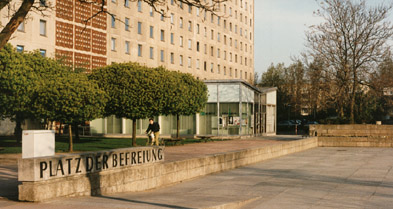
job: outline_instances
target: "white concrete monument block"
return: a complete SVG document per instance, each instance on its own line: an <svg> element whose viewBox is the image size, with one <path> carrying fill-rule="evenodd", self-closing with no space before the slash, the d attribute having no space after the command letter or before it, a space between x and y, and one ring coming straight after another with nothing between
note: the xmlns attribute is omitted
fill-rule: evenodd
<svg viewBox="0 0 393 209"><path fill-rule="evenodd" d="M22 134L22 158L31 158L49 156L54 156L55 154L55 131L53 130L24 130Z"/></svg>

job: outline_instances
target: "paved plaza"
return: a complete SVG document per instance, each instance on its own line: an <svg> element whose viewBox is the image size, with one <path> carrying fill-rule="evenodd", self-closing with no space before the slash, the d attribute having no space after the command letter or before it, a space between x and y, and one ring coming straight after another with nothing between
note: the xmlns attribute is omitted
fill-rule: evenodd
<svg viewBox="0 0 393 209"><path fill-rule="evenodd" d="M337 148L317 148L265 161L245 167L214 174L184 182L167 187L145 192L116 194L96 197L85 197L61 198L42 203L22 203L6 199L0 200L0 208L54 208L58 209L65 208L168 208L301 208L392 208L393 204L393 149L387 148ZM168 148L167 160L181 160L180 154L170 156L170 152L176 153L176 149L188 150L198 149L211 143L201 143L196 145L190 145ZM246 140L249 145L267 146L273 143L285 143L285 139L270 139ZM12 173L12 165L1 167L0 179L3 183L7 177L6 171ZM218 142L210 145L225 148L214 150L218 153L232 150L230 145ZM212 154L213 149L204 149L205 154ZM0 195L5 194L2 183ZM201 157L194 153L190 157ZM237 149L246 149L245 145ZM17 181L11 178L7 181ZM243 141L231 142L236 144ZM266 144L261 143L265 140Z"/></svg>

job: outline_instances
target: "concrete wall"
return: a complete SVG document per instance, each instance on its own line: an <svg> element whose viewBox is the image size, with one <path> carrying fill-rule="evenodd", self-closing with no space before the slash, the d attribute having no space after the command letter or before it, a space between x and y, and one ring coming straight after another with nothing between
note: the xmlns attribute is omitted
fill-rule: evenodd
<svg viewBox="0 0 393 209"><path fill-rule="evenodd" d="M19 187L19 200L26 201L42 201L58 197L82 196L87 195L101 195L123 192L143 191L168 185L201 176L234 168L293 153L313 148L318 146L317 138L309 138L307 139L294 141L282 144L240 151L235 151L222 154L190 159L181 161L157 163L108 171L104 171L82 175L75 176L37 182L23 182Z"/></svg>
<svg viewBox="0 0 393 209"><path fill-rule="evenodd" d="M393 147L393 125L374 125L356 124L354 125L314 125L310 126L310 135L318 135L318 145L322 147Z"/></svg>
<svg viewBox="0 0 393 209"><path fill-rule="evenodd" d="M393 136L393 126L391 125L381 125L359 124L353 124L351 125L310 125L310 134L312 135L323 136L351 136L349 137L360 136L364 137L371 136Z"/></svg>

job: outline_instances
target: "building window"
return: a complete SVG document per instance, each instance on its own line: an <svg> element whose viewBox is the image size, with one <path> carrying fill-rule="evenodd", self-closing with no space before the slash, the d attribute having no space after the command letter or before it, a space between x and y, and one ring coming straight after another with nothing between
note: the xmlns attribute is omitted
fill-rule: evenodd
<svg viewBox="0 0 393 209"><path fill-rule="evenodd" d="M149 13L152 18L154 15L153 7L150 6L150 10Z"/></svg>
<svg viewBox="0 0 393 209"><path fill-rule="evenodd" d="M188 68L191 68L192 66L192 62L191 57L188 57Z"/></svg>
<svg viewBox="0 0 393 209"><path fill-rule="evenodd" d="M220 16L217 16L217 25L220 26Z"/></svg>
<svg viewBox="0 0 393 209"><path fill-rule="evenodd" d="M217 65L217 73L220 74L220 65Z"/></svg>
<svg viewBox="0 0 393 209"><path fill-rule="evenodd" d="M180 54L179 61L180 66L183 66L183 56L181 55Z"/></svg>
<svg viewBox="0 0 393 209"><path fill-rule="evenodd" d="M198 58L196 61L196 69L200 69L200 60Z"/></svg>
<svg viewBox="0 0 393 209"><path fill-rule="evenodd" d="M125 18L125 30L128 31L129 31L129 18Z"/></svg>
<svg viewBox="0 0 393 209"><path fill-rule="evenodd" d="M214 15L215 14L211 13L211 23L214 23Z"/></svg>
<svg viewBox="0 0 393 209"><path fill-rule="evenodd" d="M192 31L192 22L190 21L188 21L188 30L191 31Z"/></svg>
<svg viewBox="0 0 393 209"><path fill-rule="evenodd" d="M171 53L170 56L171 63L174 64L174 53Z"/></svg>
<svg viewBox="0 0 393 209"><path fill-rule="evenodd" d="M154 38L154 27L152 26L150 26L150 38Z"/></svg>
<svg viewBox="0 0 393 209"><path fill-rule="evenodd" d="M183 18L181 16L179 22L180 28L183 28Z"/></svg>
<svg viewBox="0 0 393 209"><path fill-rule="evenodd" d="M150 54L150 59L154 59L154 48L152 47L150 47L150 52L149 50Z"/></svg>
<svg viewBox="0 0 393 209"><path fill-rule="evenodd" d="M170 20L171 24L174 24L174 14L172 12L171 15Z"/></svg>
<svg viewBox="0 0 393 209"><path fill-rule="evenodd" d="M142 57L142 45L140 44L138 44L138 56L141 57Z"/></svg>
<svg viewBox="0 0 393 209"><path fill-rule="evenodd" d="M207 63L208 62L204 61L204 71L207 71Z"/></svg>
<svg viewBox="0 0 393 209"><path fill-rule="evenodd" d="M217 41L220 42L220 33L218 33L217 36Z"/></svg>
<svg viewBox="0 0 393 209"><path fill-rule="evenodd" d="M171 5L174 5L174 0L171 0Z"/></svg>
<svg viewBox="0 0 393 209"><path fill-rule="evenodd" d="M192 13L192 6L190 5L188 5L188 13Z"/></svg>
<svg viewBox="0 0 393 209"><path fill-rule="evenodd" d="M161 15L160 16L161 21L164 21L165 19L164 14L164 10L160 10Z"/></svg>
<svg viewBox="0 0 393 209"><path fill-rule="evenodd" d="M196 45L196 49L199 53L200 49L200 43L198 41Z"/></svg>
<svg viewBox="0 0 393 209"><path fill-rule="evenodd" d="M41 0L39 1L40 3L41 8L42 7L46 7L47 6L46 1L47 0Z"/></svg>
<svg viewBox="0 0 393 209"><path fill-rule="evenodd" d="M215 72L214 71L214 65L215 64L211 63L211 73Z"/></svg>
<svg viewBox="0 0 393 209"><path fill-rule="evenodd" d="M201 33L200 32L200 25L198 23L196 26L197 34Z"/></svg>
<svg viewBox="0 0 393 209"><path fill-rule="evenodd" d="M44 20L40 20L40 35L45 36L46 36L46 21Z"/></svg>
<svg viewBox="0 0 393 209"><path fill-rule="evenodd" d="M182 10L183 8L183 2L180 1L179 4L179 6Z"/></svg>
<svg viewBox="0 0 393 209"><path fill-rule="evenodd" d="M160 50L160 61L163 62L164 62L164 50Z"/></svg>
<svg viewBox="0 0 393 209"><path fill-rule="evenodd" d="M138 12L142 12L142 2L139 0L138 0L137 4L138 10Z"/></svg>
<svg viewBox="0 0 393 209"><path fill-rule="evenodd" d="M40 49L40 52L41 56L46 57L46 50L44 49Z"/></svg>
<svg viewBox="0 0 393 209"><path fill-rule="evenodd" d="M174 44L174 33L171 33L170 38L171 44Z"/></svg>
<svg viewBox="0 0 393 209"><path fill-rule="evenodd" d="M111 15L111 27L114 28L115 28L115 22L116 20L114 15Z"/></svg>
<svg viewBox="0 0 393 209"><path fill-rule="evenodd" d="M111 50L114 51L116 50L116 39L115 38L111 38Z"/></svg>
<svg viewBox="0 0 393 209"><path fill-rule="evenodd" d="M21 32L24 32L25 30L25 25L23 20L18 27L17 30Z"/></svg>
<svg viewBox="0 0 393 209"><path fill-rule="evenodd" d="M214 40L214 30L211 30L211 40Z"/></svg>
<svg viewBox="0 0 393 209"><path fill-rule="evenodd" d="M130 54L130 42L129 41L125 41L125 52L126 54Z"/></svg>
<svg viewBox="0 0 393 209"><path fill-rule="evenodd" d="M211 55L213 58L214 54L214 48L215 47L211 46Z"/></svg>
<svg viewBox="0 0 393 209"><path fill-rule="evenodd" d="M237 69L235 69L235 78L237 78Z"/></svg>
<svg viewBox="0 0 393 209"><path fill-rule="evenodd" d="M180 44L179 42L180 47L183 47L183 38L184 37L180 36L179 40Z"/></svg>
<svg viewBox="0 0 393 209"><path fill-rule="evenodd" d="M138 34L142 34L142 23L140 22L138 22Z"/></svg>
<svg viewBox="0 0 393 209"><path fill-rule="evenodd" d="M230 67L229 72L230 77L232 77L232 67L231 69Z"/></svg>
<svg viewBox="0 0 393 209"><path fill-rule="evenodd" d="M20 45L17 45L16 48L17 52L23 52L24 50L24 46Z"/></svg>
<svg viewBox="0 0 393 209"><path fill-rule="evenodd" d="M224 65L224 75L226 75L226 67Z"/></svg>
<svg viewBox="0 0 393 209"><path fill-rule="evenodd" d="M197 6L196 11L196 15L199 16L200 14L200 10Z"/></svg>
<svg viewBox="0 0 393 209"><path fill-rule="evenodd" d="M161 40L162 41L164 42L165 40L165 34L164 30L161 30L161 34L160 32L161 36L160 34Z"/></svg>
<svg viewBox="0 0 393 209"><path fill-rule="evenodd" d="M192 40L190 38L188 41L188 49L190 49L191 51L192 47Z"/></svg>
<svg viewBox="0 0 393 209"><path fill-rule="evenodd" d="M125 4L124 5L125 7L129 7L129 0L125 0L124 2Z"/></svg>
<svg viewBox="0 0 393 209"><path fill-rule="evenodd" d="M217 48L217 58L220 58L220 50L221 49Z"/></svg>

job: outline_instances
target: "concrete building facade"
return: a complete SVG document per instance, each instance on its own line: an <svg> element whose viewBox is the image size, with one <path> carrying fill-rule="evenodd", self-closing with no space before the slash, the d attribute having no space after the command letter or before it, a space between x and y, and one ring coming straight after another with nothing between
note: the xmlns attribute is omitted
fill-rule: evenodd
<svg viewBox="0 0 393 209"><path fill-rule="evenodd" d="M221 111L225 105L233 106L237 113L221 112L215 117L201 123L209 111L192 116L181 116L181 135L250 135L256 133L267 133L266 123L271 116L263 116L261 102L268 94L252 87L254 72L254 0L229 0L215 6L215 14L174 0L168 0L165 6L154 8L141 1L119 0L107 0L103 9L107 12L102 12L101 1L91 4L76 0L49 0L40 2L45 4L52 9L44 11L45 16L31 12L15 33L9 42L16 47L18 51L40 50L42 56L55 57L66 65L90 70L113 63L136 62L152 67L164 66L169 69L192 74L198 79L205 80L209 88L209 102L206 108L216 105ZM131 120L119 119L115 116L91 121L88 130L83 129L80 133L95 134L131 134ZM239 96L233 104L223 104L229 101L214 101L214 88L214 86L238 86L237 90L226 88L217 89L220 95L241 96L238 89L248 89L248 98L243 101ZM166 134L173 134L176 125L174 116L161 116L156 118L162 125L162 132ZM143 134L148 125L147 120L140 120L137 125L138 134ZM3 24L9 19L4 9L1 14ZM203 0L202 4L211 4L211 1ZM267 132L275 133L275 127ZM230 124L230 119L238 119ZM209 80L219 81L217 84Z"/></svg>

